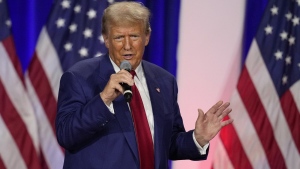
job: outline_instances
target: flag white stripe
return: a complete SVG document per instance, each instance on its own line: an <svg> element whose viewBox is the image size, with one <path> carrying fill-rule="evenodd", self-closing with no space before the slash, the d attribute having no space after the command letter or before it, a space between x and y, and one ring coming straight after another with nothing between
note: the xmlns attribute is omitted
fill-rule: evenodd
<svg viewBox="0 0 300 169"><path fill-rule="evenodd" d="M39 145L37 127L36 121L37 122L34 112L34 111L30 102L25 89L22 82L19 77L6 51L2 43L0 43L0 61L1 59L0 66L0 77L4 87L13 105L25 124L28 132L29 133L35 147L37 153L38 151L39 153Z"/></svg>
<svg viewBox="0 0 300 169"><path fill-rule="evenodd" d="M214 152L214 157L215 163L214 161L213 168L216 169L234 169L233 164L232 166L231 160L230 160L226 150L224 147L223 142L219 141L218 141L215 153Z"/></svg>
<svg viewBox="0 0 300 169"><path fill-rule="evenodd" d="M63 70L62 70L60 62L58 58L58 55L50 39L46 29L44 26L39 37L36 49L37 55L48 79L50 79L49 81L52 91L53 95L57 101L58 96L59 84L60 78L62 74Z"/></svg>
<svg viewBox="0 0 300 169"><path fill-rule="evenodd" d="M277 93L272 82L272 80L265 65L258 47L256 40L254 40L249 51L248 57L246 61L246 66L248 70L261 101L265 109L270 122L274 132L274 135L286 164L287 168L293 169L300 165L300 160L299 162L300 157L297 148L293 139L287 123L285 117L281 108Z"/></svg>
<svg viewBox="0 0 300 169"><path fill-rule="evenodd" d="M292 94L294 101L298 109L299 114L300 112L300 80L297 81L297 82L292 85L294 86L291 86L290 90ZM299 71L300 73L300 70Z"/></svg>
<svg viewBox="0 0 300 169"><path fill-rule="evenodd" d="M41 148L43 152L44 157L50 169L58 169L63 167L64 154L63 154L62 150L58 144L57 140L51 125L39 100L36 94L27 72L25 75L25 81L27 88L28 94L30 97L32 103L35 108L35 112L36 116L39 120L38 119L39 133L39 137L41 144Z"/></svg>
<svg viewBox="0 0 300 169"><path fill-rule="evenodd" d="M1 116L0 117L0 155L3 162L7 169L26 169L27 167L19 150L19 149L10 133L11 132L7 129L6 125ZM1 111L0 113L1 115Z"/></svg>
<svg viewBox="0 0 300 169"><path fill-rule="evenodd" d="M246 109L245 108L243 103L237 90L235 90L232 97L231 102L231 106L234 107L234 111L230 112L230 117L235 120L233 124L234 127L241 143L246 154L253 168L258 169L269 169L270 167L263 147L257 134L255 127L254 127L250 117Z"/></svg>

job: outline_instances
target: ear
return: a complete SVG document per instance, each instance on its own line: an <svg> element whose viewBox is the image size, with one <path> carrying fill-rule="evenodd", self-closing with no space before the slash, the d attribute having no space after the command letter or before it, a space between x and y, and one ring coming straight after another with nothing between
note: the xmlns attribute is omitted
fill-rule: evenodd
<svg viewBox="0 0 300 169"><path fill-rule="evenodd" d="M148 32L150 33L146 34L145 42L145 46L147 46L149 44L151 32Z"/></svg>
<svg viewBox="0 0 300 169"><path fill-rule="evenodd" d="M109 48L109 43L108 36L104 34L102 34L102 35L106 48Z"/></svg>

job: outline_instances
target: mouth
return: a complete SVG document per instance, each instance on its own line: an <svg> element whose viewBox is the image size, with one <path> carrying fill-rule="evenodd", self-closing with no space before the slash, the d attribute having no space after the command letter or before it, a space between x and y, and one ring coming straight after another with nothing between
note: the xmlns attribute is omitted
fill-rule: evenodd
<svg viewBox="0 0 300 169"><path fill-rule="evenodd" d="M125 60L130 59L133 57L133 54L125 54L123 55L124 59L127 59Z"/></svg>

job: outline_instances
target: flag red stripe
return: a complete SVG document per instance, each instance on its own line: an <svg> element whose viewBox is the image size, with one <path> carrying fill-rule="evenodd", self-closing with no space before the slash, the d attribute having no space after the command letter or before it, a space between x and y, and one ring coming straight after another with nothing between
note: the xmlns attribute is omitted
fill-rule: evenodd
<svg viewBox="0 0 300 169"><path fill-rule="evenodd" d="M242 100L246 109L259 137L265 151L271 169L272 168L280 168L282 169L287 168L284 159L274 136L272 127L269 120L265 110L261 102L258 94L252 81L247 69L243 69L242 73L241 73L239 82L238 83L237 88L240 94Z"/></svg>
<svg viewBox="0 0 300 169"><path fill-rule="evenodd" d="M20 150L20 152L23 157L26 164L29 168L40 168L39 160L40 160L33 144L33 142L30 135L26 129L27 129L25 124L14 107L6 92L4 87L2 83L0 83L0 95L2 102L3 105L0 105L1 114L3 119L6 124L6 125ZM17 56L13 40L11 36L9 36L2 41L2 43L10 59L12 64L24 86L24 78L22 70L21 65Z"/></svg>
<svg viewBox="0 0 300 169"><path fill-rule="evenodd" d="M32 168L37 169L41 168L39 163L40 159L36 151L32 140L27 130L26 126L19 115L8 96L3 85L1 81L0 82L0 99L2 102L2 104L0 104L0 112L4 122L9 130L17 145L28 168Z"/></svg>
<svg viewBox="0 0 300 169"><path fill-rule="evenodd" d="M1 157L0 158L0 169L4 169L8 167L5 167L5 166Z"/></svg>
<svg viewBox="0 0 300 169"><path fill-rule="evenodd" d="M234 125L229 125L225 127L224 127L220 133L220 139L221 139L229 157L234 168L242 168L249 169L253 168L245 152L238 136L233 126ZM225 118L224 120L228 119L229 118Z"/></svg>
<svg viewBox="0 0 300 169"><path fill-rule="evenodd" d="M49 81L39 60L36 54L37 53L35 53L32 59L32 61L29 67L28 71L30 79L38 97L45 111L48 118L49 122L51 125L54 133L55 133L54 126L56 113L56 109L57 105L56 104L56 100L52 92L51 88L49 84Z"/></svg>
<svg viewBox="0 0 300 169"><path fill-rule="evenodd" d="M22 70L21 63L19 62L19 58L18 58L15 50L15 46L13 40L11 36L9 36L3 40L2 43L4 47L5 48L7 53L10 58L13 65L20 79L23 83L23 84L25 87L24 82L24 78Z"/></svg>
<svg viewBox="0 0 300 169"><path fill-rule="evenodd" d="M299 152L300 152L300 113L295 102L291 93L289 89L288 91L284 93L280 100L282 108L291 132L293 138Z"/></svg>
<svg viewBox="0 0 300 169"><path fill-rule="evenodd" d="M41 161L40 159L40 164L42 169L48 169L49 167L44 157L44 153L46 152L41 151L40 157Z"/></svg>

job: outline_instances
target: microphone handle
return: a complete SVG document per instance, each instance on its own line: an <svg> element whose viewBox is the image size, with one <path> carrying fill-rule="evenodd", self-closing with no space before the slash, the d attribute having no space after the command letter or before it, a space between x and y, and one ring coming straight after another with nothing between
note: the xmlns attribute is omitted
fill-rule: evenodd
<svg viewBox="0 0 300 169"><path fill-rule="evenodd" d="M127 85L129 84L123 83L120 85L122 86L124 90L123 95L126 101L129 102L131 101L132 95L131 86Z"/></svg>

